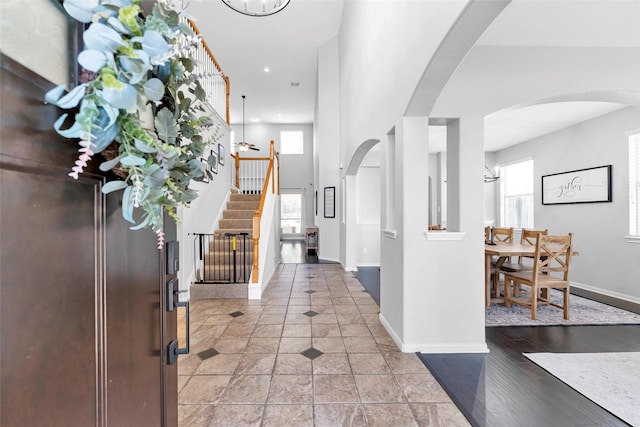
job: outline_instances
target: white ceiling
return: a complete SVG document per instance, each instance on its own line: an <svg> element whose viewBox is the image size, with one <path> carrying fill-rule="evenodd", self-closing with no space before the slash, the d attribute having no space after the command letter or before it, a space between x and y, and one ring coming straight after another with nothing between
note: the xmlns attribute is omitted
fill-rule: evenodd
<svg viewBox="0 0 640 427"><path fill-rule="evenodd" d="M219 0L192 0L189 9L209 46L231 81L231 123L242 123L242 95L246 95L246 123L257 121L264 123L312 123L317 79L317 48L338 34L344 0L294 0L281 12L273 16L260 18L245 16L231 10ZM640 47L640 0L514 0L478 41L478 46L499 46ZM552 132L624 107L620 104L593 102L564 102L552 104L537 105L495 113L487 117L485 124L485 150L492 151ZM440 151L444 145L442 136L430 143L430 151ZM437 131L433 136L445 134ZM264 72L266 66L270 71Z"/></svg>
<svg viewBox="0 0 640 427"><path fill-rule="evenodd" d="M232 123L242 123L242 95L246 95L246 123L257 121L264 123L289 123L296 124L313 122L317 76L317 48L337 35L342 14L343 0L292 0L284 10L272 16L262 17L245 16L232 10L219 0L191 0L188 10L196 19L196 24L225 73L230 77L231 86L230 113ZM265 66L269 68L269 73L264 72ZM299 86L292 86L296 81Z"/></svg>

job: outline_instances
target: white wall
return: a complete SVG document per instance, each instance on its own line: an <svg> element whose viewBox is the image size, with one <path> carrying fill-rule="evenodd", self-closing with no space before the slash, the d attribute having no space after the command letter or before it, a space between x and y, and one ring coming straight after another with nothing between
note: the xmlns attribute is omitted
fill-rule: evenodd
<svg viewBox="0 0 640 427"><path fill-rule="evenodd" d="M318 213L315 218L316 224L319 228L319 258L334 261L343 261L341 254L344 252L343 243L344 229L342 221L342 199L343 191L341 177L341 173L339 128L340 120L338 59L339 47L337 36L320 47L318 53L318 80L317 103L314 121L315 129L314 152L314 185L318 193ZM324 187L335 187L335 218L324 218Z"/></svg>
<svg viewBox="0 0 640 427"><path fill-rule="evenodd" d="M72 79L72 71L76 63L71 61L72 50L70 40L74 37L75 21L67 15L62 6L51 0L37 0L21 1L1 0L0 5L0 50L6 55L49 80L59 85L67 85Z"/></svg>
<svg viewBox="0 0 640 427"><path fill-rule="evenodd" d="M181 222L178 226L177 233L180 244L179 290L188 290L190 285L196 280L195 270L194 233L210 234L214 231L221 215L226 206L231 183L229 171L232 167L229 153L230 129L219 115L214 115L214 122L222 125L218 135L223 135L216 143L211 145L205 152L211 149L217 149L218 143L224 145L226 157L223 165L218 165L218 172L209 183L193 181L189 187L198 192L198 198L187 207L178 208L178 212ZM189 292L180 295L180 300L189 300Z"/></svg>
<svg viewBox="0 0 640 427"><path fill-rule="evenodd" d="M358 266L380 266L380 231L381 227L380 218L380 208L381 204L380 197L380 165L372 166L362 165L358 171L356 182L356 191L357 243L357 256L356 261ZM378 150L369 152L378 154Z"/></svg>
<svg viewBox="0 0 640 427"><path fill-rule="evenodd" d="M503 164L534 156L535 228L547 228L551 234L574 233L575 249L581 254L573 258L571 276L574 285L606 294L640 302L640 245L626 242L624 238L628 233L628 142L625 132L640 127L640 108L629 107L548 135L496 152L495 157L497 164ZM557 205L541 205L541 176L561 172L599 166L612 164L613 202L607 203Z"/></svg>

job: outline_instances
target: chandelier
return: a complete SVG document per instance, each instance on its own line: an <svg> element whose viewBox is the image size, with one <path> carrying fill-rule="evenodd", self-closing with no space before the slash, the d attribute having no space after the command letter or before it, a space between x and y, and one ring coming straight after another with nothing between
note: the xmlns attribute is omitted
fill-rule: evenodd
<svg viewBox="0 0 640 427"><path fill-rule="evenodd" d="M290 0L222 0L223 3L232 9L238 12L246 15L259 17L272 15L284 9L289 4Z"/></svg>

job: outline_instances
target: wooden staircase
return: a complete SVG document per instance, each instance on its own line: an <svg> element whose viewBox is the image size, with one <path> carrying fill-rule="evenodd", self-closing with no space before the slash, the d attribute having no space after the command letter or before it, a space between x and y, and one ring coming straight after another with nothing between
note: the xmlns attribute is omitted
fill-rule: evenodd
<svg viewBox="0 0 640 427"><path fill-rule="evenodd" d="M191 286L191 297L196 299L213 298L247 298L247 286L242 285L248 282L251 272L253 256L253 244L252 233L254 212L259 208L260 195L252 195L232 193L212 239L209 243L207 252L204 257L204 267L198 271L198 280L204 279L206 283L196 283ZM232 242L235 234L235 280L234 282L233 260L234 254Z"/></svg>

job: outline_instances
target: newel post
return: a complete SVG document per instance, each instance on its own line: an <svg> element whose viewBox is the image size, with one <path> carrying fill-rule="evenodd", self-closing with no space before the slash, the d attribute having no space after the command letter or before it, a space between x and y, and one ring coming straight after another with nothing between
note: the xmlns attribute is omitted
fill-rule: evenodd
<svg viewBox="0 0 640 427"><path fill-rule="evenodd" d="M272 194L275 193L275 175L273 172L274 159L275 157L274 141L272 139L270 142L270 152L269 156L270 160L270 164L272 165L272 177L271 175L272 183Z"/></svg>
<svg viewBox="0 0 640 427"><path fill-rule="evenodd" d="M240 172L239 174L240 164L240 157L238 153L237 153L232 157L234 157L235 165L235 184L236 188L240 189L239 180Z"/></svg>

